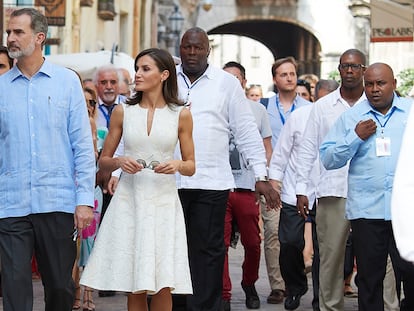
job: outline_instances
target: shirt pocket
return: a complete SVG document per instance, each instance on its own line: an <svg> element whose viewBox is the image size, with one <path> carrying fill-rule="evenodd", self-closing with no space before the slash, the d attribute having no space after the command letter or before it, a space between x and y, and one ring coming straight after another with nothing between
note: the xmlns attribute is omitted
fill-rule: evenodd
<svg viewBox="0 0 414 311"><path fill-rule="evenodd" d="M5 105L1 105L0 108L0 137L4 137L7 132L8 125L10 121L10 111L11 111L9 107Z"/></svg>
<svg viewBox="0 0 414 311"><path fill-rule="evenodd" d="M68 119L69 113L69 105L67 100L62 99L58 99L54 100L50 98L48 100L48 123L51 124L52 129L63 129L67 128Z"/></svg>

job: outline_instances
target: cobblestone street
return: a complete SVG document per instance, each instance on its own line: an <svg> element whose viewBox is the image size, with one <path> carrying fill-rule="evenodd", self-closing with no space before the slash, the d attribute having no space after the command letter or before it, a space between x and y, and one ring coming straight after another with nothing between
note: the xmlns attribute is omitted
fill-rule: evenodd
<svg viewBox="0 0 414 311"><path fill-rule="evenodd" d="M243 248L239 242L237 249L230 249L229 259L230 265L230 269L233 285L231 308L232 311L243 311L248 310L245 306L245 297L240 285L241 279L241 267L243 256ZM266 299L270 291L266 271L263 253L262 255L261 264L259 273L260 277L256 284L256 288L261 300L261 308L258 310L267 311L280 311L285 310L283 304L276 305L274 304L267 304ZM106 297L102 298L98 296L97 292L94 292L94 302L96 306L96 311L126 311L126 295L123 293L118 293L112 297ZM33 311L43 311L44 309L42 284L40 280L34 280L34 291L35 297ZM301 311L312 311L311 300L312 302L312 287L311 278L309 278L309 290L302 298L300 307L296 310ZM345 298L345 306L344 311L357 311L357 298ZM0 311L3 311L2 300L1 300Z"/></svg>

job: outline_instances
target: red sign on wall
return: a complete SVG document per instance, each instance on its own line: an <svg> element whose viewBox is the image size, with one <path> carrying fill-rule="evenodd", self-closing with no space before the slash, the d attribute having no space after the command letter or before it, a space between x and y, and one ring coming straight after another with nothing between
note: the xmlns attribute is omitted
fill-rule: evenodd
<svg viewBox="0 0 414 311"><path fill-rule="evenodd" d="M371 0L370 4L371 10L371 42L390 42L409 41L413 41L413 35L414 31L413 24L413 10L411 5L405 5L389 1L389 2L375 0Z"/></svg>

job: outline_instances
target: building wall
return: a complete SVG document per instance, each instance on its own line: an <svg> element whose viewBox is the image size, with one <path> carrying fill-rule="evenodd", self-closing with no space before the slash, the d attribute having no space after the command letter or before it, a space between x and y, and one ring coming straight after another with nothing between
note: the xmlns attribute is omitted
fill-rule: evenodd
<svg viewBox="0 0 414 311"><path fill-rule="evenodd" d="M134 5L140 1L114 0L116 14L113 21L104 21L97 15L98 0L94 0L92 7L79 6L79 1L72 0L66 0L66 25L63 27L50 26L50 36L60 38L61 42L59 46L52 46L51 50L51 54L64 54L82 52L95 52L101 50L110 50L116 45L119 51L123 52L132 56L135 54L134 47L134 28Z"/></svg>
<svg viewBox="0 0 414 311"><path fill-rule="evenodd" d="M116 15L113 21L104 21L97 16L98 0L93 0L93 7L79 7L79 0L66 0L66 27L50 27L49 37L61 39L60 45L51 46L47 52L53 54L61 54L81 52L93 52L104 49L111 50L115 44L119 50L134 57L141 49L157 46L157 30L159 18L158 4L169 5L179 4L181 12L185 18L184 30L194 26L199 26L207 31L221 25L240 20L236 0L213 0L211 9L207 11L203 9L203 5L207 0L141 0L114 0ZM340 54L347 49L356 47L366 51L369 56L369 62L385 62L391 65L396 74L405 69L414 67L414 44L410 42L388 43L369 43L369 19L360 17L354 18L349 7L352 1L348 0L302 0L294 1L268 0L261 3L270 3L270 7L263 7L260 12L262 18L293 22L313 34L321 44L321 77L326 78L329 73L336 69ZM256 84L261 72L265 72L269 66L268 51L259 44L253 44L246 39L238 39L237 44L240 48L235 50L233 41L226 42L223 37L218 41L216 39L211 61L220 66L227 60L238 60L245 64L252 84ZM285 14L288 7L278 6L284 2L295 8L294 13ZM4 0L4 5L13 5L18 1ZM258 17L247 13L242 18L256 18ZM25 0L24 4L33 5L35 1ZM254 8L251 12L257 15L258 9ZM280 16L271 13L280 10ZM260 60L253 61L259 54ZM257 70L261 65L265 70Z"/></svg>
<svg viewBox="0 0 414 311"><path fill-rule="evenodd" d="M369 18L354 18L349 7L351 1L345 0L298 0L296 6L296 24L311 32L319 41L321 45L321 77L326 78L329 73L336 70L340 55L349 48L357 48L367 53L369 63L378 62L385 62L390 64L396 74L405 69L414 67L414 46L413 42L383 43L369 43L370 25ZM208 31L220 25L240 20L235 7L235 0L215 0L210 11L199 10L197 18L194 24ZM214 55L211 60L214 64L222 66L224 60L231 59L242 60L242 56L252 43L243 43L236 45L232 43L221 42L222 47L216 46ZM247 72L254 72L253 68L249 67L248 61L244 60ZM267 51L266 47L261 47L262 49L261 56L266 59ZM283 21L283 17L268 16L268 18ZM239 45L242 49L234 49ZM215 36L214 42L218 41ZM247 19L253 16L246 16Z"/></svg>

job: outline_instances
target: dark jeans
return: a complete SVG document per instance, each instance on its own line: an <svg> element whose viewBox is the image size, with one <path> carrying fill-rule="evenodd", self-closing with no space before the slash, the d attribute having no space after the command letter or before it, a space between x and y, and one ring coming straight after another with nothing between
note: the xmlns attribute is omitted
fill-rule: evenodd
<svg viewBox="0 0 414 311"><path fill-rule="evenodd" d="M179 194L183 209L186 223L188 248L190 268L193 285L193 295L187 295L187 311L210 310L220 310L222 289L222 279L225 253L224 238L224 219L229 191L227 190L222 191L193 189L180 189Z"/></svg>
<svg viewBox="0 0 414 311"><path fill-rule="evenodd" d="M0 220L0 245L2 272L3 305L4 311L32 311L33 305L33 296L31 259L34 252L36 258L44 287L45 305L45 311L71 311L74 299L74 283L72 277L72 270L76 255L76 244L73 240L72 236L74 225L73 214L54 212L55 213L34 214L23 217L5 218Z"/></svg>

